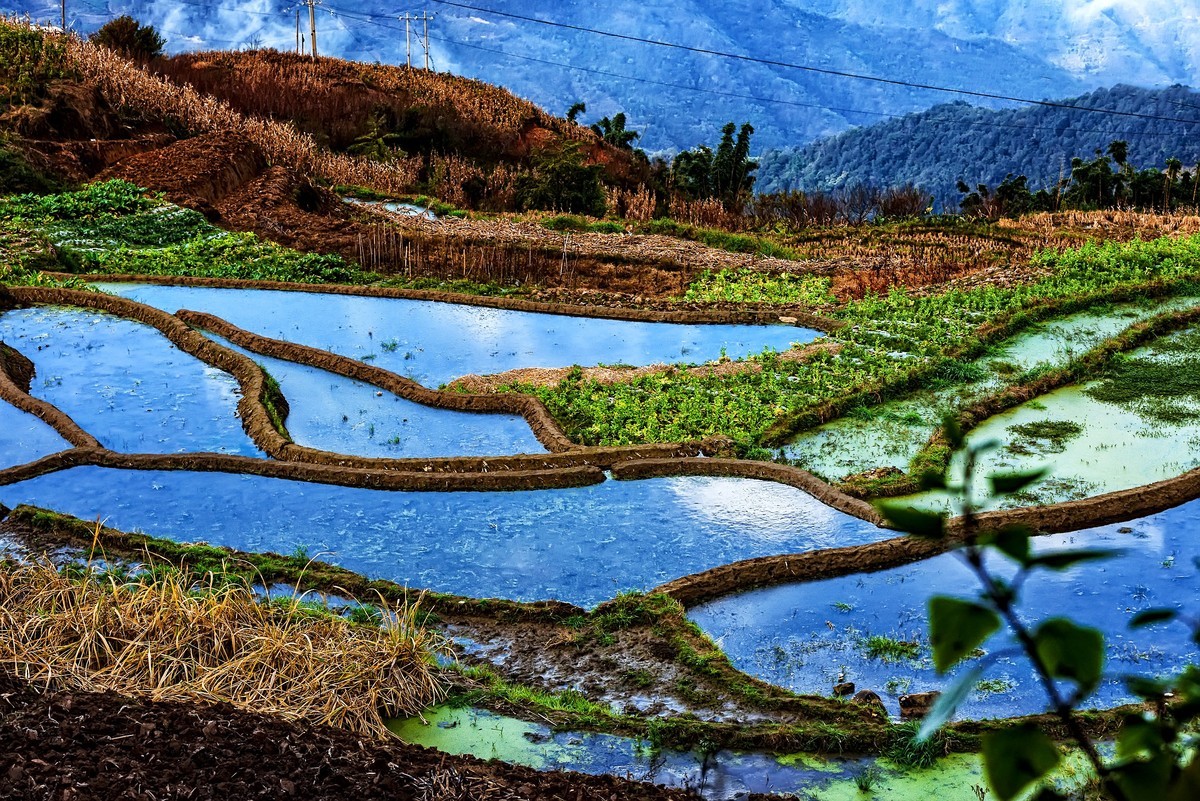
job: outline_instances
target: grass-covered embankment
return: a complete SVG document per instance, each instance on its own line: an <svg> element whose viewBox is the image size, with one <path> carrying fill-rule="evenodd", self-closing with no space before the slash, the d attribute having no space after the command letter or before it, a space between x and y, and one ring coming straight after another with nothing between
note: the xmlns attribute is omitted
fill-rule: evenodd
<svg viewBox="0 0 1200 801"><path fill-rule="evenodd" d="M255 234L226 232L210 224L199 212L173 205L125 181L115 180L90 185L77 191L50 195L16 195L0 199L0 246L16 253L16 262L27 269L52 270L85 274L135 274L153 276L195 276L309 283L369 283L379 277L362 271L339 256L302 253L259 239Z"/></svg>

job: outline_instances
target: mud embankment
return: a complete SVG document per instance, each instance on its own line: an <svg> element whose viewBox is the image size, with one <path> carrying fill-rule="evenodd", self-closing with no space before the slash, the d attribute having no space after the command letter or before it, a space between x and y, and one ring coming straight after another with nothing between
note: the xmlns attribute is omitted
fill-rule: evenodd
<svg viewBox="0 0 1200 801"><path fill-rule="evenodd" d="M510 491L580 487L602 483L605 479L604 472L596 466L556 466L552 468L487 472L452 472L377 470L334 465L308 464L211 453L175 454L123 454L100 448L81 448L77 447L41 458L33 462L0 471L0 487L77 467L86 466L145 471L219 472L368 489L406 491Z"/></svg>

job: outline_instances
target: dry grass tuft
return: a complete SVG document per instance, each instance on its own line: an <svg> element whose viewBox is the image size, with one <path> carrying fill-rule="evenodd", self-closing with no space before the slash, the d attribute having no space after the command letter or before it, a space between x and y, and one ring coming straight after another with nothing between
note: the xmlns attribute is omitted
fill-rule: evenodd
<svg viewBox="0 0 1200 801"><path fill-rule="evenodd" d="M340 617L303 610L297 603L263 603L248 586L194 577L171 570L154 570L132 580L87 570L82 576L67 576L48 561L0 564L0 662L30 681L87 691L111 691L158 700L231 702L234 706L309 723L331 725L364 734L385 736L384 715L412 715L441 699L443 689L436 676L430 653L443 647L441 637L416 625L414 605L385 614L383 627L355 625Z"/></svg>

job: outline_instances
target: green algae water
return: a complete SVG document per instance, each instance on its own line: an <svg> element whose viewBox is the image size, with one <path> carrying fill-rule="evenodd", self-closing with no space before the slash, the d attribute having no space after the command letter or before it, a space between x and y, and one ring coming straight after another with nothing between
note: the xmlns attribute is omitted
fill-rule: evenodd
<svg viewBox="0 0 1200 801"><path fill-rule="evenodd" d="M965 379L941 389L933 387L871 409L854 412L801 434L782 450L782 455L831 482L881 466L907 469L912 458L926 444L947 411L999 389L1026 372L1044 366L1061 366L1134 324L1163 313L1191 308L1200 303L1200 297L1188 296L1150 303L1124 304L1102 311L1089 311L1035 326L999 345L961 370Z"/></svg>
<svg viewBox="0 0 1200 801"><path fill-rule="evenodd" d="M565 770L626 776L664 785L692 789L710 801L731 801L756 792L814 801L861 801L865 799L884 799L888 801L978 801L977 788L986 788L980 758L971 754L948 755L927 769L907 768L885 759L724 751L708 754L654 748L642 740L603 734L553 731L547 727L477 709L438 707L418 718L390 721L389 728L403 740L456 755L471 755L485 759L498 759L544 770ZM1087 780L1083 762L1078 756L1069 754L1054 774L1051 784L1064 790L1079 786ZM865 793L860 787L868 782L871 789Z"/></svg>

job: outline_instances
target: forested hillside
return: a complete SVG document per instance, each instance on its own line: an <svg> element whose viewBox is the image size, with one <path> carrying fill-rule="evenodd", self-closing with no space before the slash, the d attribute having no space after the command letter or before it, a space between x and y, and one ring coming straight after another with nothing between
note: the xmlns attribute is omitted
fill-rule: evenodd
<svg viewBox="0 0 1200 801"><path fill-rule="evenodd" d="M1197 122L1184 124L1164 120L1110 116L1042 106L995 111L959 102L939 105L926 111L853 130L799 148L769 151L762 159L756 188L763 193L790 189L827 190L863 183L892 187L912 183L934 194L943 208L955 209L962 194L956 190L956 182L998 184L1009 174L1026 174L1033 188L1051 188L1061 177L1069 178L1072 157L1088 158L1114 140L1129 141L1129 162L1139 167L1163 167L1167 158L1177 158L1190 167L1200 159L1200 94L1181 86L1156 91L1118 85L1063 102L1082 107L1102 108Z"/></svg>

